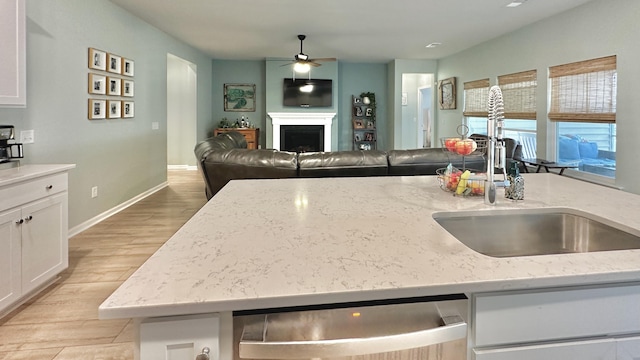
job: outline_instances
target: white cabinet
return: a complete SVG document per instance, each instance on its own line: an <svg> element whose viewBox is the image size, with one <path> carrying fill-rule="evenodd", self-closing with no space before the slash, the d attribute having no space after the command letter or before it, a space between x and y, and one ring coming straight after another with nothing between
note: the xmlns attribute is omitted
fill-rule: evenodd
<svg viewBox="0 0 640 360"><path fill-rule="evenodd" d="M0 311L19 299L21 295L21 248L20 244L21 236L20 227L16 225L16 219L20 219L20 209L15 209L0 214Z"/></svg>
<svg viewBox="0 0 640 360"><path fill-rule="evenodd" d="M26 25L25 0L0 0L0 44L2 44L2 49L0 52L0 106L26 106Z"/></svg>
<svg viewBox="0 0 640 360"><path fill-rule="evenodd" d="M472 322L470 359L480 360L533 359L608 359L640 360L640 327L640 284L619 284L613 285L592 286L539 290L502 292L472 295L472 306L473 310Z"/></svg>
<svg viewBox="0 0 640 360"><path fill-rule="evenodd" d="M67 172L30 177L31 170L39 168L35 166L24 166L23 168L0 170L0 315L9 311L32 296L50 282L61 272L68 267L68 207ZM9 181L10 184L2 185L2 180L10 179L19 177L21 181Z"/></svg>
<svg viewBox="0 0 640 360"><path fill-rule="evenodd" d="M204 348L209 348L209 360L231 360L233 356L232 344L233 338L231 313L204 314L145 319L139 326L139 338L140 342L139 359L144 360L194 360L200 354Z"/></svg>

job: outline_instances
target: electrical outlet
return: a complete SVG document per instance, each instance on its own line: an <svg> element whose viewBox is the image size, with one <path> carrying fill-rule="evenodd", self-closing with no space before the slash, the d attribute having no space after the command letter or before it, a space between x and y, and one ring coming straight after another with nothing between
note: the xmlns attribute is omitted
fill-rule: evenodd
<svg viewBox="0 0 640 360"><path fill-rule="evenodd" d="M159 128L159 122L152 122L152 130L158 130Z"/></svg>
<svg viewBox="0 0 640 360"><path fill-rule="evenodd" d="M95 186L91 188L91 196L92 198L96 198L98 195L98 188L99 187Z"/></svg>
<svg viewBox="0 0 640 360"><path fill-rule="evenodd" d="M34 143L35 139L34 130L24 130L20 132L20 143L25 144Z"/></svg>

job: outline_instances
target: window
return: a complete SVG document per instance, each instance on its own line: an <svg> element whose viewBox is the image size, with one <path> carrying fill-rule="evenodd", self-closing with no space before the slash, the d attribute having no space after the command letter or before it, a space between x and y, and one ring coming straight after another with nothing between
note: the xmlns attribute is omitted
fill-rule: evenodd
<svg viewBox="0 0 640 360"><path fill-rule="evenodd" d="M503 136L514 139L522 145L522 158L536 158L536 125L537 114L536 107L537 85L537 70L531 70L517 73L499 76L498 83L503 95L505 119L503 125ZM473 99L481 98L484 115L479 111L467 111L467 83L465 83L465 109L466 123L469 128L469 133L487 134L487 105L489 86L489 79L472 82L475 86L468 86L473 91L486 91L486 96L478 95Z"/></svg>
<svg viewBox="0 0 640 360"><path fill-rule="evenodd" d="M463 115L467 117L487 117L488 115L487 104L489 92L489 78L485 79L479 80L464 83L464 108Z"/></svg>
<svg viewBox="0 0 640 360"><path fill-rule="evenodd" d="M556 122L557 135L556 139L557 157L558 161L575 164L579 171L614 178L616 166L615 156L616 148L616 114L617 74L616 55L602 58L561 65L549 68L550 88L550 106L549 119Z"/></svg>

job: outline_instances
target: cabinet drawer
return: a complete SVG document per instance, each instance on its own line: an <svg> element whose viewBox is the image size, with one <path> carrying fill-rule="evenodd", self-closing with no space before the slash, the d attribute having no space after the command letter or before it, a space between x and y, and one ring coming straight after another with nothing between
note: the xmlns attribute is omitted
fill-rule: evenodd
<svg viewBox="0 0 640 360"><path fill-rule="evenodd" d="M67 190L68 176L66 172L47 176L40 177L23 182L10 185L0 189L0 209L5 210L13 207L22 205L47 196L62 192Z"/></svg>
<svg viewBox="0 0 640 360"><path fill-rule="evenodd" d="M504 344L509 344L604 335L611 335L636 332L640 331L640 284L624 286L588 287L532 292L514 292L479 294L473 297L475 314L472 324L472 329L476 347Z"/></svg>
<svg viewBox="0 0 640 360"><path fill-rule="evenodd" d="M616 360L616 341L613 339L601 339L603 340L584 341L528 346L513 347L501 349L483 350L474 350L474 360L537 360L541 359L548 360L565 360L569 359L598 360Z"/></svg>

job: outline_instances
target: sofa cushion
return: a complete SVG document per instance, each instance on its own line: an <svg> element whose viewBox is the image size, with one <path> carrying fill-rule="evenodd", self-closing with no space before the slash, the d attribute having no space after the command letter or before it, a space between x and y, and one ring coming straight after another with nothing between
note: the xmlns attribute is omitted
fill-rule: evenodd
<svg viewBox="0 0 640 360"><path fill-rule="evenodd" d="M446 151L441 148L425 148L421 149L397 150L388 151L389 175L436 175L436 169L443 168L450 163L459 169L466 168L484 172L485 164L485 159L481 156L477 155L469 156L461 156L457 154Z"/></svg>
<svg viewBox="0 0 640 360"><path fill-rule="evenodd" d="M560 136L558 145L558 155L559 159L563 161L574 160L580 160L580 153L579 149L578 140L570 138L564 136Z"/></svg>
<svg viewBox="0 0 640 360"><path fill-rule="evenodd" d="M578 143L580 158L585 159L594 159L598 158L598 147L597 143L593 142L589 142L583 141Z"/></svg>
<svg viewBox="0 0 640 360"><path fill-rule="evenodd" d="M301 153L298 155L299 177L330 177L353 176L381 176L387 174L387 157L385 152L377 150L372 150L368 151L349 151Z"/></svg>

